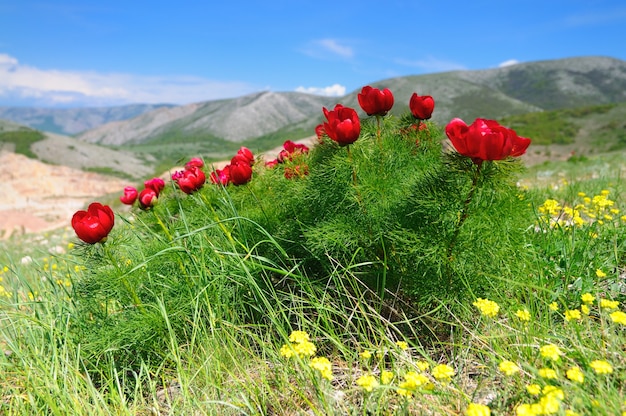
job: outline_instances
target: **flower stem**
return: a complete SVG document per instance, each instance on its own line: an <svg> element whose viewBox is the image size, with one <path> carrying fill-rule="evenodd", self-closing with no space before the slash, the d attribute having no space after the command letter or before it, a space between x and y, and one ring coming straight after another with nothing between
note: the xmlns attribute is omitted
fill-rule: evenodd
<svg viewBox="0 0 626 416"><path fill-rule="evenodd" d="M461 210L457 224L451 239L448 245L447 254L448 259L452 261L452 253L455 246L462 226L467 219L469 215L469 207L471 203L476 190L481 171L482 163L479 163L474 173L470 190L465 200Z"/></svg>

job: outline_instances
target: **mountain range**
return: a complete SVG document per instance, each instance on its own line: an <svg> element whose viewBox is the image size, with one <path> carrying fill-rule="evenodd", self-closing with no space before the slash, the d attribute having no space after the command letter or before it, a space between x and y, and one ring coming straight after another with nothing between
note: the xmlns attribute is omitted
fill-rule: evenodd
<svg viewBox="0 0 626 416"><path fill-rule="evenodd" d="M99 145L108 152L121 152L117 160L127 163L131 158L159 169L170 165L176 160L195 155L214 160L226 158L243 144L256 151L264 151L275 147L287 139L296 140L314 135L314 127L323 120L322 107L332 108L337 102L356 109L365 117L358 105L358 89L342 97L324 97L295 92L274 92L266 91L231 99L209 101L180 106L139 104L130 106L102 108L60 109L0 108L0 117L41 130L75 135L72 139L47 134L47 146L35 143L30 146L39 157L53 163L66 164L86 154L93 155L87 159L93 161ZM390 89L396 98L391 114L400 115L406 113L411 95L415 92L420 95L432 95L436 102L433 121L443 125L456 116L470 122L477 117L500 119L560 109L626 102L626 62L608 57L580 57L523 63L495 69L449 72L392 78L370 83L373 87ZM99 169L117 171L118 165L105 164ZM74 164L82 168L84 163Z"/></svg>

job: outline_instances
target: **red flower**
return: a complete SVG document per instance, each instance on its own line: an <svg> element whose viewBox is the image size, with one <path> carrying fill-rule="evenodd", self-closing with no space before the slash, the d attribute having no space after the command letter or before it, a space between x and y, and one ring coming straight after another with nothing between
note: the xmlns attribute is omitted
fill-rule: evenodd
<svg viewBox="0 0 626 416"><path fill-rule="evenodd" d="M194 157L195 158L191 158L190 161L185 164L185 169L191 168L192 167L196 167L201 168L204 166L204 162L200 158Z"/></svg>
<svg viewBox="0 0 626 416"><path fill-rule="evenodd" d="M165 186L165 183L163 179L156 177L151 179L144 182L145 189L146 188L153 189L155 192L157 196L158 196Z"/></svg>
<svg viewBox="0 0 626 416"><path fill-rule="evenodd" d="M445 131L457 152L464 156L472 158L475 164L479 164L486 160L501 160L510 156L515 157L523 155L528 147L531 141L530 139L518 136L514 130L501 126L497 121L478 118L469 126L461 119L455 117L446 127Z"/></svg>
<svg viewBox="0 0 626 416"><path fill-rule="evenodd" d="M176 179L174 179L180 189L187 194L190 194L200 189L204 184L206 180L206 177L204 173L200 168L195 166L192 166L179 173L181 175L176 175Z"/></svg>
<svg viewBox="0 0 626 416"><path fill-rule="evenodd" d="M392 107L394 103L394 97L390 90L386 88L382 90L366 85L358 95L358 102L362 109L370 116L374 115L379 116L384 116Z"/></svg>
<svg viewBox="0 0 626 416"><path fill-rule="evenodd" d="M434 99L430 96L420 96L416 94L418 93L413 93L410 99L409 105L411 112L416 119L422 120L426 120L431 118L434 108L435 104Z"/></svg>
<svg viewBox="0 0 626 416"><path fill-rule="evenodd" d="M284 142L283 148L278 155L277 160L279 163L283 163L287 160L292 160L292 158L299 154L308 153L309 149L306 145L302 144L298 144L290 140Z"/></svg>
<svg viewBox="0 0 626 416"><path fill-rule="evenodd" d="M324 129L327 135L341 146L345 146L354 143L359 137L361 128L360 125L360 121L357 113L354 109L337 104L334 109L330 111L323 107L323 113L328 121L324 123Z"/></svg>
<svg viewBox="0 0 626 416"><path fill-rule="evenodd" d="M230 165L226 165L222 170L218 169L211 173L210 177L210 181L214 184L219 184L224 185L224 186L228 184L230 180Z"/></svg>
<svg viewBox="0 0 626 416"><path fill-rule="evenodd" d="M230 167L229 170L230 182L236 185L243 185L247 183L251 180L252 176L252 169L250 165L247 161L245 157L237 155L231 159Z"/></svg>
<svg viewBox="0 0 626 416"><path fill-rule="evenodd" d="M81 240L92 245L98 242L104 242L112 229L114 224L114 215L112 209L108 206L102 205L96 201L88 206L87 211L81 210L76 212L72 217L71 224L77 235Z"/></svg>
<svg viewBox="0 0 626 416"><path fill-rule="evenodd" d="M265 162L265 167L269 169L271 169L277 166L279 163L278 159L275 159Z"/></svg>
<svg viewBox="0 0 626 416"><path fill-rule="evenodd" d="M138 192L136 188L131 186L128 186L124 188L123 195L119 198L122 203L127 205L131 205L135 202L136 198L137 200Z"/></svg>
<svg viewBox="0 0 626 416"><path fill-rule="evenodd" d="M237 156L241 156L247 160L251 167L254 163L254 156L252 152L247 148L245 147L241 147L237 153Z"/></svg>
<svg viewBox="0 0 626 416"><path fill-rule="evenodd" d="M152 188L146 188L141 191L138 197L139 205L141 209L147 209L153 206L157 201L158 197L158 193Z"/></svg>
<svg viewBox="0 0 626 416"><path fill-rule="evenodd" d="M323 124L318 124L315 128L315 132L318 139L318 142L321 143L323 142L323 139L326 135L325 129Z"/></svg>

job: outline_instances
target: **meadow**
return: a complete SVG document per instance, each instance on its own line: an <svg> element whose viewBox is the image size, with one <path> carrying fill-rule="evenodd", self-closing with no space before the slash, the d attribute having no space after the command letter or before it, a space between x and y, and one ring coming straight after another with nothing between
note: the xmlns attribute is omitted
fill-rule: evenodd
<svg viewBox="0 0 626 416"><path fill-rule="evenodd" d="M255 159L245 184L224 183L204 164L207 182L188 192L171 180L146 207L113 205L116 223L104 243L82 243L70 228L42 235L16 236L0 245L0 413L8 415L245 415L568 415L626 415L626 307L626 196L623 186L623 153L596 154L527 168L515 157L477 162L441 145L442 126L407 115L363 118L358 141L342 146L324 136L311 150L287 148L274 166Z"/></svg>

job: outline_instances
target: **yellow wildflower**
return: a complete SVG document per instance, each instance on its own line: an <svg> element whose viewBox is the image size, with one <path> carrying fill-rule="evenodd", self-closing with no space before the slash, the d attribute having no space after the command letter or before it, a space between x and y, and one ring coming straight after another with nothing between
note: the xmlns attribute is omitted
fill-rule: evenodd
<svg viewBox="0 0 626 416"><path fill-rule="evenodd" d="M400 349L404 351L408 349L409 347L407 342L405 341L397 341L396 344Z"/></svg>
<svg viewBox="0 0 626 416"><path fill-rule="evenodd" d="M546 396L551 395L555 397L560 400L563 400L565 396L564 397L564 392L558 387L550 385L546 385L542 390L542 394Z"/></svg>
<svg viewBox="0 0 626 416"><path fill-rule="evenodd" d="M596 374L610 374L613 372L613 368L611 364L608 362L604 360L594 360L590 362L590 365Z"/></svg>
<svg viewBox="0 0 626 416"><path fill-rule="evenodd" d="M601 269L597 269L596 272L596 276L599 278L603 278L607 276L606 273L604 273Z"/></svg>
<svg viewBox="0 0 626 416"><path fill-rule="evenodd" d="M495 302L485 299L479 298L472 304L478 308L482 315L490 317L494 317L498 314L499 310L499 305Z"/></svg>
<svg viewBox="0 0 626 416"><path fill-rule="evenodd" d="M522 310L517 310L515 314L520 320L526 322L530 321L531 317L530 313L528 310L524 309Z"/></svg>
<svg viewBox="0 0 626 416"><path fill-rule="evenodd" d="M581 309L582 314L587 315L591 314L590 313L590 308L587 304L583 304L580 309Z"/></svg>
<svg viewBox="0 0 626 416"><path fill-rule="evenodd" d="M520 404L516 409L516 416L535 416L539 414L534 410L533 405L529 404Z"/></svg>
<svg viewBox="0 0 626 416"><path fill-rule="evenodd" d="M363 375L356 380L356 384L360 387L364 389L365 391L370 392L375 388L379 386L379 384L375 377L372 375Z"/></svg>
<svg viewBox="0 0 626 416"><path fill-rule="evenodd" d="M580 414L576 412L569 409L568 409L566 410L565 411L565 416L580 416Z"/></svg>
<svg viewBox="0 0 626 416"><path fill-rule="evenodd" d="M580 320L581 318L581 311L576 309L574 310L569 310L565 311L565 313L564 317L566 321L576 320Z"/></svg>
<svg viewBox="0 0 626 416"><path fill-rule="evenodd" d="M312 342L308 341L304 341L299 343L293 344L293 347L296 353L301 357L308 356L312 356L314 355L316 351L316 347Z"/></svg>
<svg viewBox="0 0 626 416"><path fill-rule="evenodd" d="M582 197L581 198L586 196L586 193L581 191L582 192L578 192L578 197Z"/></svg>
<svg viewBox="0 0 626 416"><path fill-rule="evenodd" d="M545 345L540 348L540 352L543 357L548 358L554 361L560 360L559 359L561 354L562 354L560 348L557 346L553 344L549 344Z"/></svg>
<svg viewBox="0 0 626 416"><path fill-rule="evenodd" d="M616 311L614 312L613 312L609 315L613 322L624 325L626 325L626 313L625 313L621 311Z"/></svg>
<svg viewBox="0 0 626 416"><path fill-rule="evenodd" d="M333 380L332 369L332 365L328 358L324 357L315 357L311 359L309 365L310 367L320 372L321 376L329 380Z"/></svg>
<svg viewBox="0 0 626 416"><path fill-rule="evenodd" d="M420 371L425 371L429 369L430 365L427 361L422 360L418 360L415 364Z"/></svg>
<svg viewBox="0 0 626 416"><path fill-rule="evenodd" d="M399 384L397 392L401 395L407 397L411 397L414 392L420 387L430 390L434 389L429 379L424 375L411 371L406 373L404 377L404 381Z"/></svg>
<svg viewBox="0 0 626 416"><path fill-rule="evenodd" d="M280 349L280 355L286 358L289 358L295 355L295 351L292 346L293 345L285 344Z"/></svg>
<svg viewBox="0 0 626 416"><path fill-rule="evenodd" d="M548 368L542 368L538 370L538 375L543 378L546 379L555 379L557 378L557 374L555 370Z"/></svg>
<svg viewBox="0 0 626 416"><path fill-rule="evenodd" d="M499 365L499 370L505 374L505 375L510 376L520 371L520 369L515 363L511 361L505 360L506 361L502 361Z"/></svg>
<svg viewBox="0 0 626 416"><path fill-rule="evenodd" d="M449 380L454 374L454 369L451 367L445 364L439 364L432 369L432 376L438 380Z"/></svg>
<svg viewBox="0 0 626 416"><path fill-rule="evenodd" d="M526 387L526 391L530 394L535 396L540 394L541 392L541 387L537 384L531 384L527 386Z"/></svg>
<svg viewBox="0 0 626 416"><path fill-rule="evenodd" d="M381 372L380 379L382 384L389 384L393 379L394 378L394 374L393 373L389 371L384 370Z"/></svg>
<svg viewBox="0 0 626 416"><path fill-rule="evenodd" d="M558 412L561 404L561 401L556 396L552 395L545 395L540 399L539 403L542 413L536 413L539 414L552 414Z"/></svg>
<svg viewBox="0 0 626 416"><path fill-rule="evenodd" d="M557 302L553 302L549 304L549 309L553 311L557 311L559 310L559 306Z"/></svg>
<svg viewBox="0 0 626 416"><path fill-rule="evenodd" d="M368 359L371 358L372 355L370 351L366 350L365 350L361 352L360 351L359 356L364 359Z"/></svg>
<svg viewBox="0 0 626 416"><path fill-rule="evenodd" d="M604 309L615 309L619 307L619 301L616 301L603 298L604 299L600 299L600 307Z"/></svg>
<svg viewBox="0 0 626 416"><path fill-rule="evenodd" d="M491 412L489 407L485 405L474 403L470 403L467 408L465 414L468 416L490 416Z"/></svg>
<svg viewBox="0 0 626 416"><path fill-rule="evenodd" d="M584 381L584 375L580 368L576 366L572 367L566 371L566 377L570 380L579 383L583 383Z"/></svg>
<svg viewBox="0 0 626 416"><path fill-rule="evenodd" d="M289 341L293 343L300 343L311 340L310 339L309 335L306 331L295 330L294 332L293 330L289 337Z"/></svg>
<svg viewBox="0 0 626 416"><path fill-rule="evenodd" d="M581 300L586 304L592 304L595 300L595 296L588 292L581 295Z"/></svg>

